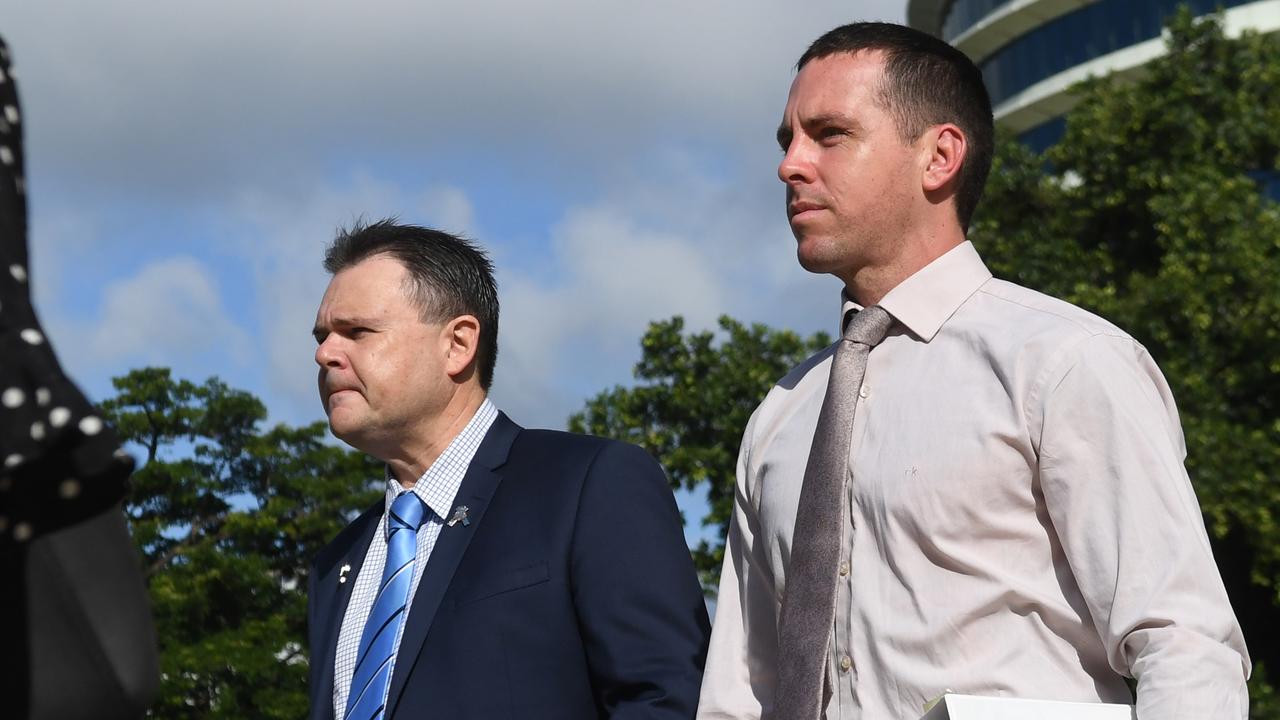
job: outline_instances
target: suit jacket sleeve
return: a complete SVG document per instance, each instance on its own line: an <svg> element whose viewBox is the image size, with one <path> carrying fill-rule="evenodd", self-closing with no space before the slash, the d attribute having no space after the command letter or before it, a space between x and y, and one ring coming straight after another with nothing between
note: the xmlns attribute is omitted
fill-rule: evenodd
<svg viewBox="0 0 1280 720"><path fill-rule="evenodd" d="M693 718L710 634L705 603L683 534L681 518L661 467L641 448L620 443L607 443L592 462L582 489L570 555L572 591L598 708L609 718Z"/></svg>

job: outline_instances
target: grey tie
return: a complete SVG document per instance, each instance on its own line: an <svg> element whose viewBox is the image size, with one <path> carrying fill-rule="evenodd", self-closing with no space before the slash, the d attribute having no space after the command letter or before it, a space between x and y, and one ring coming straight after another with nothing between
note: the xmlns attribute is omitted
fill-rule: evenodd
<svg viewBox="0 0 1280 720"><path fill-rule="evenodd" d="M868 306L850 320L834 354L826 395L821 409L801 490L779 626L778 683L772 711L765 716L765 720L818 720L823 712L826 661L834 620L836 585L842 533L842 508L854 414L870 350L882 341L894 319L879 306Z"/></svg>

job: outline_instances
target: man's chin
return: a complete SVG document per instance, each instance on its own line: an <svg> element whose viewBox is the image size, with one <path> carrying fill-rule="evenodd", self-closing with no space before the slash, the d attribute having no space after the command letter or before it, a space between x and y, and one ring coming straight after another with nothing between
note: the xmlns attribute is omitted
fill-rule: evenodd
<svg viewBox="0 0 1280 720"><path fill-rule="evenodd" d="M328 414L330 431L333 436L353 447L359 448L361 426L354 418L348 417L349 412L345 412L343 408L334 408Z"/></svg>
<svg viewBox="0 0 1280 720"><path fill-rule="evenodd" d="M349 438L351 437L348 431L344 428L334 424L331 420L329 424L330 433L336 438L349 445L355 446Z"/></svg>
<svg viewBox="0 0 1280 720"><path fill-rule="evenodd" d="M802 268L809 272L817 274L830 274L835 272L841 265L837 258L831 257L832 253L802 243L797 246L797 259Z"/></svg>
<svg viewBox="0 0 1280 720"><path fill-rule="evenodd" d="M335 429L331 422L330 427L331 433L338 439L351 448L359 452L376 457L380 457L375 452L367 436L360 431Z"/></svg>

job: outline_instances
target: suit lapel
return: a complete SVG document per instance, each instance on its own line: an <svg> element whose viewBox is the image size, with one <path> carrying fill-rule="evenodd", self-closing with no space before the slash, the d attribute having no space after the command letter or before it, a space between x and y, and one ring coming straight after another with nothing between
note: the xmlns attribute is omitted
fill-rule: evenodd
<svg viewBox="0 0 1280 720"><path fill-rule="evenodd" d="M332 699L337 644L343 619L350 600L353 588L374 533L379 526L386 500L381 499L358 519L352 529L354 539L341 558L330 567L317 586L326 595L330 594L327 608L322 610L318 616L325 624L322 643L325 653L321 659L320 694L315 700L326 709L318 714L313 711L312 717L329 718L333 716ZM350 567L344 573L343 567Z"/></svg>
<svg viewBox="0 0 1280 720"><path fill-rule="evenodd" d="M425 568L414 597L402 636L388 696L386 718L392 718L408 676L420 652L438 608L471 539L483 521L486 509L501 480L501 474L497 471L506 461L509 450L520 428L500 412L478 449L460 486L453 506L467 505L470 525L459 523L443 527Z"/></svg>

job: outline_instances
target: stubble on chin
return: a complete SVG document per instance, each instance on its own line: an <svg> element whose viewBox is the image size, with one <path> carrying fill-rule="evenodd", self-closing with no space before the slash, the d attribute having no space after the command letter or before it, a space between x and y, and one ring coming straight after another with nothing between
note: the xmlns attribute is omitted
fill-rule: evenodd
<svg viewBox="0 0 1280 720"><path fill-rule="evenodd" d="M796 253L798 262L802 268L809 272L819 274L829 273L839 265L838 249L833 239L811 232L806 233L793 228L793 234L796 238L797 244Z"/></svg>

